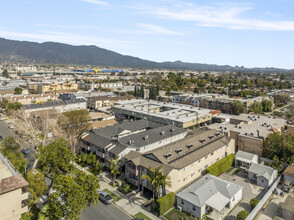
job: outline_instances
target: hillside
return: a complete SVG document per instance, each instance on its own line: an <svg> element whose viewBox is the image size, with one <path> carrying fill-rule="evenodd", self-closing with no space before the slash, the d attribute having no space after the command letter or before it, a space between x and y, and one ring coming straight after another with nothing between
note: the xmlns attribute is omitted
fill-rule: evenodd
<svg viewBox="0 0 294 220"><path fill-rule="evenodd" d="M273 68L253 68L249 69L238 67L234 67L227 65L216 65L193 63L187 63L179 61L173 62L162 62L162 63L145 60L135 57L124 55L105 49L94 46L74 46L62 43L48 42L40 43L24 41L8 40L0 37L0 62L6 61L11 62L47 63L62 64L85 65L98 65L103 66L124 67L147 68L157 68L178 69L182 69L218 71L241 71L264 72L294 72L294 70L288 70Z"/></svg>

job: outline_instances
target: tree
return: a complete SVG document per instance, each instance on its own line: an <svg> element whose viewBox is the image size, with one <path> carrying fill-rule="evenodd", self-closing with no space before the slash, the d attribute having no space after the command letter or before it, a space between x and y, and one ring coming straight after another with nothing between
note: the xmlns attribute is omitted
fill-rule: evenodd
<svg viewBox="0 0 294 220"><path fill-rule="evenodd" d="M84 132L88 131L88 130L90 126L89 122L90 118L89 113L87 110L71 110L73 111L64 112L58 119L57 123L66 136L72 152L75 155L77 152L77 144L81 137Z"/></svg>
<svg viewBox="0 0 294 220"><path fill-rule="evenodd" d="M120 174L120 170L119 172L120 167L118 159L118 157L114 158L116 159L112 159L110 166L110 170L112 175L113 187L115 184L115 180L116 176Z"/></svg>
<svg viewBox="0 0 294 220"><path fill-rule="evenodd" d="M71 162L73 161L73 157L70 150L68 148L68 143L63 139L57 139L54 141L46 146L41 145L39 148L38 160L38 165L42 171L44 171L46 177L51 178L52 182L56 180L59 175L65 175L71 171L72 167Z"/></svg>
<svg viewBox="0 0 294 220"><path fill-rule="evenodd" d="M2 76L8 78L9 76L8 70L6 69L4 69L3 73L2 71Z"/></svg>
<svg viewBox="0 0 294 220"><path fill-rule="evenodd" d="M53 193L50 195L49 200L48 208L44 214L47 218L51 220L64 218L69 219L79 219L79 215L81 214L81 210L85 210L86 208L87 202L86 198L85 193L82 186L77 183L74 178L68 175L59 175L56 180L53 189Z"/></svg>
<svg viewBox="0 0 294 220"><path fill-rule="evenodd" d="M28 161L23 155L21 152L21 147L19 143L17 142L15 138L11 137L7 137L5 138L4 138L1 144L1 150L4 156L5 156L8 158L15 168L17 170L24 176L26 175L26 169L28 162Z"/></svg>
<svg viewBox="0 0 294 220"><path fill-rule="evenodd" d="M159 184L162 188L162 192L163 196L166 195L166 186L171 187L172 183L171 182L170 176L165 175L161 172L163 171L160 171L159 178L158 177Z"/></svg>
<svg viewBox="0 0 294 220"><path fill-rule="evenodd" d="M259 202L260 201L256 198L254 198L250 200L250 204L251 210L253 210Z"/></svg>
<svg viewBox="0 0 294 220"><path fill-rule="evenodd" d="M47 191L48 187L45 182L45 176L43 171L36 169L28 172L27 176L27 180L29 184L28 189L29 193L30 191L29 198L29 206L31 207L38 202L39 198Z"/></svg>
<svg viewBox="0 0 294 220"><path fill-rule="evenodd" d="M265 112L271 112L272 110L273 103L269 100L265 99L262 101L262 110Z"/></svg>
<svg viewBox="0 0 294 220"><path fill-rule="evenodd" d="M291 99L289 95L287 94L278 94L274 96L274 102L276 106L280 106L287 105L287 104Z"/></svg>
<svg viewBox="0 0 294 220"><path fill-rule="evenodd" d="M161 167L159 167L154 170L150 167L149 170L149 174L145 174L140 177L144 180L146 180L150 182L152 186L153 198L153 210L155 210L155 194L158 188L160 188L160 182L158 181L159 179L160 171Z"/></svg>
<svg viewBox="0 0 294 220"><path fill-rule="evenodd" d="M245 220L249 214L246 210L244 210L240 211L237 215L237 220Z"/></svg>
<svg viewBox="0 0 294 220"><path fill-rule="evenodd" d="M238 115L242 113L244 113L244 108L243 104L239 101L234 101L232 104L232 110L233 114Z"/></svg>
<svg viewBox="0 0 294 220"><path fill-rule="evenodd" d="M22 90L23 92L22 88L18 87L17 86L14 90L14 93L15 95L22 94Z"/></svg>
<svg viewBox="0 0 294 220"><path fill-rule="evenodd" d="M255 102L251 104L249 110L249 112L259 113L262 114L263 112L262 104L257 102Z"/></svg>
<svg viewBox="0 0 294 220"><path fill-rule="evenodd" d="M165 95L167 96L171 96L171 89L172 88L168 87L167 86Z"/></svg>
<svg viewBox="0 0 294 220"><path fill-rule="evenodd" d="M98 178L96 176L92 175L88 175L81 171L78 171L74 174L76 175L75 180L83 189L85 193L85 198L88 206L93 205L91 204L96 205L98 202L99 198L99 194L97 191L100 187Z"/></svg>
<svg viewBox="0 0 294 220"><path fill-rule="evenodd" d="M140 97L144 99L144 95L145 97L144 92L144 88L142 84L141 86L140 93Z"/></svg>

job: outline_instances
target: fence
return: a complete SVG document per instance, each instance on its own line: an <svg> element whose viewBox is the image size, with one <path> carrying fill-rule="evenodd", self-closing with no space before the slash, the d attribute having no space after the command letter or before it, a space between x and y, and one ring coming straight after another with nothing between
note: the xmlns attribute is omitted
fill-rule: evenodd
<svg viewBox="0 0 294 220"><path fill-rule="evenodd" d="M281 175L272 185L271 187L267 192L256 206L250 213L247 217L246 220L253 220L254 218L260 210L271 195L274 191L275 189L278 185L280 181L281 177Z"/></svg>

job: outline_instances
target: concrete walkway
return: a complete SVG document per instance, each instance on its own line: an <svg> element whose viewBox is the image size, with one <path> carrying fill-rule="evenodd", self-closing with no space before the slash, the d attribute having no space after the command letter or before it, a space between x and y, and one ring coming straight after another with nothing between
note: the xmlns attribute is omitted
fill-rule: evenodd
<svg viewBox="0 0 294 220"><path fill-rule="evenodd" d="M161 219L151 213L142 208L142 205L147 201L145 198L141 197L139 193L132 192L126 195L125 195L117 190L117 187L112 187L112 186L108 184L111 183L111 179L106 176L99 176L100 180L100 190L107 189L115 194L121 198L121 199L114 203L115 205L126 213L132 216L133 217L139 212L141 212L153 220L158 220ZM94 175L88 171L86 167L84 168L83 168L74 162L72 163L76 166L75 167L89 175Z"/></svg>

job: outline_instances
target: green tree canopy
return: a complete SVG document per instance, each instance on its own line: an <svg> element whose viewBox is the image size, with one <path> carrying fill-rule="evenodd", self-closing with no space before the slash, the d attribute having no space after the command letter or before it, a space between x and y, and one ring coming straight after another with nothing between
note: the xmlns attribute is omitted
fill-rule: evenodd
<svg viewBox="0 0 294 220"><path fill-rule="evenodd" d="M38 165L40 169L44 171L46 176L54 181L59 175L64 175L70 172L72 169L71 161L73 160L73 156L68 148L68 142L63 139L57 139L53 141L53 142L46 146L42 146L44 145L39 146L39 150L38 159L39 157Z"/></svg>
<svg viewBox="0 0 294 220"><path fill-rule="evenodd" d="M273 103L269 100L265 99L262 101L262 110L265 112L271 112L272 110Z"/></svg>
<svg viewBox="0 0 294 220"><path fill-rule="evenodd" d="M233 114L238 115L242 113L244 113L244 108L243 104L239 101L234 101L232 104L232 110Z"/></svg>
<svg viewBox="0 0 294 220"><path fill-rule="evenodd" d="M246 210L244 210L240 211L237 215L237 220L245 220L249 214Z"/></svg>
<svg viewBox="0 0 294 220"><path fill-rule="evenodd" d="M6 69L4 69L3 73L2 71L2 76L8 78L9 76L8 70Z"/></svg>
<svg viewBox="0 0 294 220"><path fill-rule="evenodd" d="M22 88L18 87L17 86L14 90L14 94L18 95L16 94L22 94L22 90L23 92Z"/></svg>
<svg viewBox="0 0 294 220"><path fill-rule="evenodd" d="M262 111L263 107L262 109L262 104L257 102L254 102L254 103L250 105L249 112L260 113L260 114L263 113L263 109Z"/></svg>

